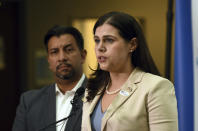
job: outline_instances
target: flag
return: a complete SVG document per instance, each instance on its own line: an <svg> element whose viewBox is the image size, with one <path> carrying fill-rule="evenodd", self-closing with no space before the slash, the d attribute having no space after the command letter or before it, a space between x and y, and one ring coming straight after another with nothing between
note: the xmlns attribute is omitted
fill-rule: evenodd
<svg viewBox="0 0 198 131"><path fill-rule="evenodd" d="M198 53L198 11L197 6L198 8L198 4L197 0L176 0L175 18L175 65L174 69L175 73L174 75L176 95L177 98L178 108L179 131L198 131L198 113L197 115L198 107Z"/></svg>

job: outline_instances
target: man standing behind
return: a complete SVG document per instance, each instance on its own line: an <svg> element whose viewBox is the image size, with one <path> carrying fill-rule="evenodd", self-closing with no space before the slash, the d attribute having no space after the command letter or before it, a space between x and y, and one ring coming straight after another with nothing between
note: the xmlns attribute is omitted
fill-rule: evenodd
<svg viewBox="0 0 198 131"><path fill-rule="evenodd" d="M83 73L82 66L85 60L86 56L86 50L84 50L84 45L83 38L81 34L78 30L73 27L69 27L55 26L46 33L44 40L45 46L47 50L48 56L49 69L54 73L55 82L53 85L47 86L38 90L29 91L23 94L21 97L20 103L17 109L16 117L14 123L13 127L13 131L36 131L40 130L55 131L81 131L82 109L82 101L81 101L84 91L87 79ZM53 122L55 122L64 118L70 116L69 118L56 124ZM50 125L51 123L55 124Z"/></svg>

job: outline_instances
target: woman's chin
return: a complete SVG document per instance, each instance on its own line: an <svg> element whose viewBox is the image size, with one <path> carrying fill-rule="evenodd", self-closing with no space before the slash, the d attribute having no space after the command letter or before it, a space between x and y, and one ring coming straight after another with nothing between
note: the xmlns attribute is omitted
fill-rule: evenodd
<svg viewBox="0 0 198 131"><path fill-rule="evenodd" d="M108 69L107 66L100 66L100 69L106 71L108 71L109 67Z"/></svg>

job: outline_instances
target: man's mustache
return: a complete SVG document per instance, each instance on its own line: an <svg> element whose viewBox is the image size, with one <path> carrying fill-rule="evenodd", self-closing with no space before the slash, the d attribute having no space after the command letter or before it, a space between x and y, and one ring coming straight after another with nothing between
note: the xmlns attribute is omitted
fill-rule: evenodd
<svg viewBox="0 0 198 131"><path fill-rule="evenodd" d="M60 67L64 65L64 66L71 67L72 65L68 63L65 62L60 64L56 67L57 70L61 68Z"/></svg>

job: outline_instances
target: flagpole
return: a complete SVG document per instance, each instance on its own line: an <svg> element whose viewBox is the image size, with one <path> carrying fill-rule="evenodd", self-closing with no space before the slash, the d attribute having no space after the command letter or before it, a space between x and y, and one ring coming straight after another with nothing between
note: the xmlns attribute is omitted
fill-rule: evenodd
<svg viewBox="0 0 198 131"><path fill-rule="evenodd" d="M168 0L168 5L167 20L167 27L166 42L166 51L165 66L165 77L168 79L170 79L171 65L171 55L172 43L171 45L172 39L172 29L173 13L173 0Z"/></svg>

